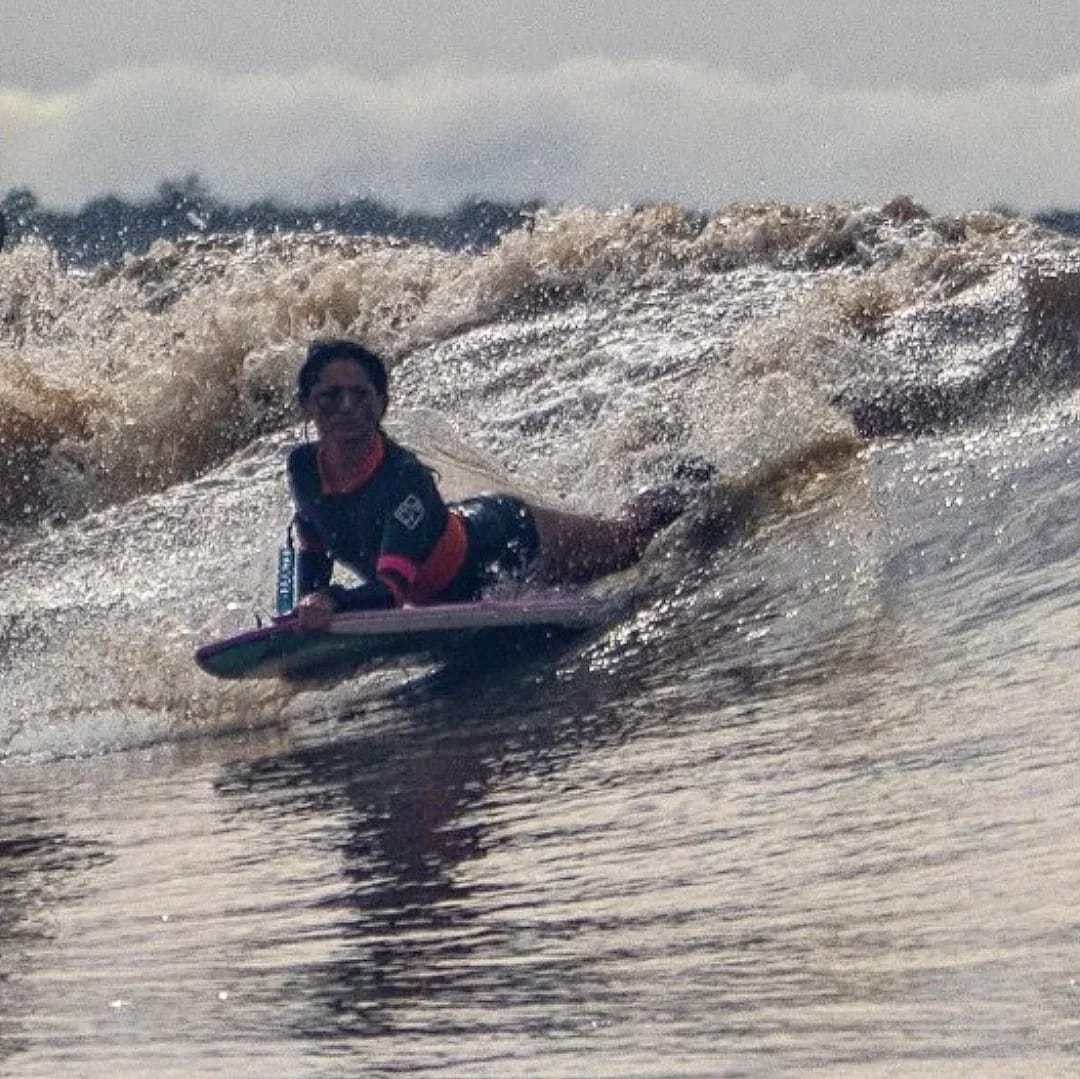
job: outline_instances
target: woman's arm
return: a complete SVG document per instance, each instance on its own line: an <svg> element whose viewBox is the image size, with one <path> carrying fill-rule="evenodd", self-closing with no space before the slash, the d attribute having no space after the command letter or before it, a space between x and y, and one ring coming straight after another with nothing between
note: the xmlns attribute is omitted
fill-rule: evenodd
<svg viewBox="0 0 1080 1079"><path fill-rule="evenodd" d="M294 516L293 526L299 545L296 568L297 600L294 609L301 629L315 631L326 629L337 606L333 599L327 594L333 570L333 560L327 551L316 528L299 513Z"/></svg>
<svg viewBox="0 0 1080 1079"><path fill-rule="evenodd" d="M333 560L326 548L322 538L316 527L298 512L293 518L293 528L298 541L297 570L297 593L301 598L311 593L324 590L330 583L333 570Z"/></svg>
<svg viewBox="0 0 1080 1079"><path fill-rule="evenodd" d="M334 563L314 526L298 514L294 519L294 528L299 541L297 564L298 601L296 607L300 628L308 630L322 630L328 626L332 615L338 612L389 608L399 605L398 595L379 580L352 587L331 584Z"/></svg>

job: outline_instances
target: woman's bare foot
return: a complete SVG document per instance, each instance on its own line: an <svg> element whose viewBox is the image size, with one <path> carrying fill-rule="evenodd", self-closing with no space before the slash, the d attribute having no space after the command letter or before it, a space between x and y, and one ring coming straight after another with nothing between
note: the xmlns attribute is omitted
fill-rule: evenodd
<svg viewBox="0 0 1080 1079"><path fill-rule="evenodd" d="M637 543L643 548L656 533L670 524L684 512L689 500L687 493L678 486L672 484L660 487L645 489L626 501L620 509L618 517L627 522L634 532Z"/></svg>

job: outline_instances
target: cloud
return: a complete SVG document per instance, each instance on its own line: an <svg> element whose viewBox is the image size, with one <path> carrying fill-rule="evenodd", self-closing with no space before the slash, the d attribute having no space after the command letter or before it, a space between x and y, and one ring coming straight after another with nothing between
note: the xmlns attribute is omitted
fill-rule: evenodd
<svg viewBox="0 0 1080 1079"><path fill-rule="evenodd" d="M532 72L473 74L430 66L393 80L368 79L331 67L285 75L229 75L183 66L117 70L63 95L0 90L0 190L30 186L48 206L70 206L104 193L145 196L163 179L198 172L218 197L239 201L270 196L303 202L366 194L406 208L441 209L469 196L598 204L669 200L709 210L734 201L879 201L905 191L938 210L962 210L1004 201L1024 210L1075 203L1080 160L1080 73L1043 82L1003 81L963 90L828 89L796 74L781 81L757 81L735 71L661 59L619 62L595 57Z"/></svg>

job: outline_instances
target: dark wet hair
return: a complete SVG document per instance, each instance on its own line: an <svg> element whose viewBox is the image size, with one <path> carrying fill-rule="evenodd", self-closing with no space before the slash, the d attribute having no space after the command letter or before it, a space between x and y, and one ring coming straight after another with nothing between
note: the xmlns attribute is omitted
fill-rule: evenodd
<svg viewBox="0 0 1080 1079"><path fill-rule="evenodd" d="M388 401L388 379L386 367L381 357L373 351L347 338L325 338L313 340L309 343L305 360L299 370L297 378L297 397L302 405L308 401L323 369L330 363L337 360L350 360L361 368L384 403Z"/></svg>

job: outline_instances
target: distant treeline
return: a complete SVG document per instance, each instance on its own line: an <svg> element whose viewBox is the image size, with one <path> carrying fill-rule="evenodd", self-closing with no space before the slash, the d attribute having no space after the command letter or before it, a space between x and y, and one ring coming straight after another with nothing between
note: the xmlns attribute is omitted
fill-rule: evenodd
<svg viewBox="0 0 1080 1079"><path fill-rule="evenodd" d="M1063 233L1074 235L1080 235L1080 210L1069 210L1053 209L1038 213L1033 216L1033 220L1044 227Z"/></svg>
<svg viewBox="0 0 1080 1079"><path fill-rule="evenodd" d="M397 211L372 199L360 198L301 208L264 198L241 207L224 203L212 195L197 175L162 182L151 199L132 202L113 196L95 198L73 212L51 210L41 206L33 192L24 188L10 190L0 202L0 246L11 244L29 234L46 240L64 263L88 267L104 262L118 263L126 253L144 253L155 240L209 233L252 231L260 235L297 231L330 231L345 235L370 235L424 241L450 249L483 248L493 245L501 233L526 221L538 209L538 202L504 203L475 199L441 215ZM1032 220L1050 229L1080 236L1080 212L1055 209L1036 213Z"/></svg>
<svg viewBox="0 0 1080 1079"><path fill-rule="evenodd" d="M209 233L252 231L259 235L296 231L331 231L347 235L389 236L429 242L449 249L482 248L493 245L501 232L514 227L538 207L536 202L509 204L470 199L443 215L401 212L366 197L303 208L263 199L243 206L228 205L210 194L198 176L191 176L181 181L163 181L150 199L132 202L113 196L97 197L71 213L42 207L30 189L11 189L0 202L0 245L11 244L28 234L42 238L56 251L63 262L86 267L105 262L118 263L125 253L144 253L155 240Z"/></svg>

